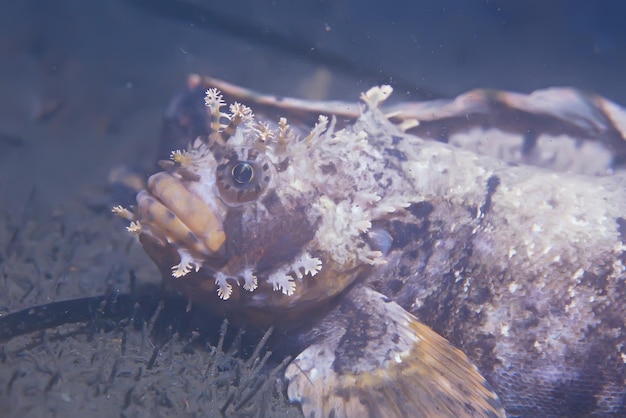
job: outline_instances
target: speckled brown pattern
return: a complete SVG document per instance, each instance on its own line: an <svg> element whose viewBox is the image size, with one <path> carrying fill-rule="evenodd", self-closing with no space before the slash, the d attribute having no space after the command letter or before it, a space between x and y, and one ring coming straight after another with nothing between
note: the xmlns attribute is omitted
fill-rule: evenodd
<svg viewBox="0 0 626 418"><path fill-rule="evenodd" d="M289 329L310 311L317 313L320 322L308 317L307 328L299 331L305 348L288 372L290 398L302 404L305 414L347 416L356 413L435 416L425 405L442 398L438 390L456 400L453 377L465 374L469 382L473 365L456 372L437 366L454 351L446 345L430 361L424 361L424 352L405 344L413 338L429 347L431 339L421 336L411 314L454 343L474 362L501 398L509 416L569 416L618 414L624 412L624 266L623 215L626 204L622 174L599 177L564 173L505 161L405 133L414 125L406 118L398 128L378 108L391 91L383 86L361 96L366 105L357 121L341 130L323 117L305 139L284 136L281 129L260 140L266 128L245 127L241 133L229 132L228 122L216 124L216 108L210 109L212 130L208 138L191 146L189 160L176 157L168 169L188 191L203 199L209 214L225 224L225 247L205 257L184 243L170 221L187 216L184 211L167 216L154 211L137 214L117 210L138 224L131 225L167 280L195 301L223 314L231 312L259 324L277 322ZM237 150L252 147L263 152L275 167L267 187L269 199L253 199L233 205L214 184L222 167L212 161L227 153L215 150L215 137ZM263 223L272 219L272 206L300 209L296 212L280 211L287 225L300 216L304 232L315 226L314 236L294 234L279 242ZM499 415L497 401L491 412L475 409L491 396L486 383L468 391L466 407L434 407L450 416ZM263 252L252 251L247 259L233 248L246 248L247 242L274 243L278 252L273 263L264 263ZM433 392L420 393L406 370L420 371L423 363ZM411 387L423 408L395 409L390 406L402 401ZM409 340L377 332L376 322L396 325ZM356 341L382 349L386 356L373 349L354 351ZM356 390L343 390L353 378L368 383ZM320 262L314 271L301 268L306 258ZM227 164L247 164L239 150ZM172 279L182 264L193 267L180 278ZM413 364L402 373L391 364ZM231 221L246 233L233 235ZM232 121L242 117L233 112L222 116ZM386 396L376 397L372 388L382 388ZM375 307L379 300L399 308ZM246 275L255 278L255 288L248 286ZM164 191L148 188L155 199ZM208 102L221 103L213 91ZM346 293L330 303L345 288Z"/></svg>

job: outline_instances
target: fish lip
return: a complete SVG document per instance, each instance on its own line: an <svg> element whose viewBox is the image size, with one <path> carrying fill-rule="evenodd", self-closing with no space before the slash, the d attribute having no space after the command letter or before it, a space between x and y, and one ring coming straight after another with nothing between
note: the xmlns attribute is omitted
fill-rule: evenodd
<svg viewBox="0 0 626 418"><path fill-rule="evenodd" d="M226 238L223 228L223 216L215 199L205 199L187 186L185 181L170 173L162 171L151 176L148 181L147 188L137 194L137 207L140 219L146 233L151 233L165 243L176 245L197 255L208 256L213 255L222 248Z"/></svg>

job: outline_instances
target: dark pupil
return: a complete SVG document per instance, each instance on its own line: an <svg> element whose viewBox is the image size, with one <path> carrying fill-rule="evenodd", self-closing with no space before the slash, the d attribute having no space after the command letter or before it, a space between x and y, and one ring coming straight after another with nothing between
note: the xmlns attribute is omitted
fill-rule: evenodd
<svg viewBox="0 0 626 418"><path fill-rule="evenodd" d="M232 169L232 177L234 181L240 184L247 184L252 179L253 175L253 168L251 164L243 162L239 162L234 165Z"/></svg>

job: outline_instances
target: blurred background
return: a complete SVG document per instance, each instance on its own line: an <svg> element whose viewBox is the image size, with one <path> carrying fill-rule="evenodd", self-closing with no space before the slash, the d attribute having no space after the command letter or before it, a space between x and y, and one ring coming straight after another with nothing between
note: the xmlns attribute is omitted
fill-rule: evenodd
<svg viewBox="0 0 626 418"><path fill-rule="evenodd" d="M525 92L549 86L572 86L601 94L626 105L626 36L622 18L626 11L626 3L620 1L542 0L460 0L383 2L371 0L244 0L222 1L194 0L24 0L0 5L0 201L5 209L25 204L26 198L35 189L40 200L54 205L87 192L96 184L104 184L110 167L153 158L163 110L172 94L182 87L189 72L211 75L267 93L312 98L356 99L359 92L378 82L390 83L396 87L395 99L417 100L453 96L473 88L484 87Z"/></svg>

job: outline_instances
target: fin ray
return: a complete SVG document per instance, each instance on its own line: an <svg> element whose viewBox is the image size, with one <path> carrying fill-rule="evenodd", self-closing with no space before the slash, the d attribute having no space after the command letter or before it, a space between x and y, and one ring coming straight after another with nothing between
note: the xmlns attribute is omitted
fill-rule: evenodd
<svg viewBox="0 0 626 418"><path fill-rule="evenodd" d="M505 413L497 396L476 368L463 353L395 303L375 291L363 287L353 289L327 317L310 333L313 343L300 354L288 367L285 374L289 381L288 394L291 401L300 403L304 414L308 417L437 417L504 417Z"/></svg>

